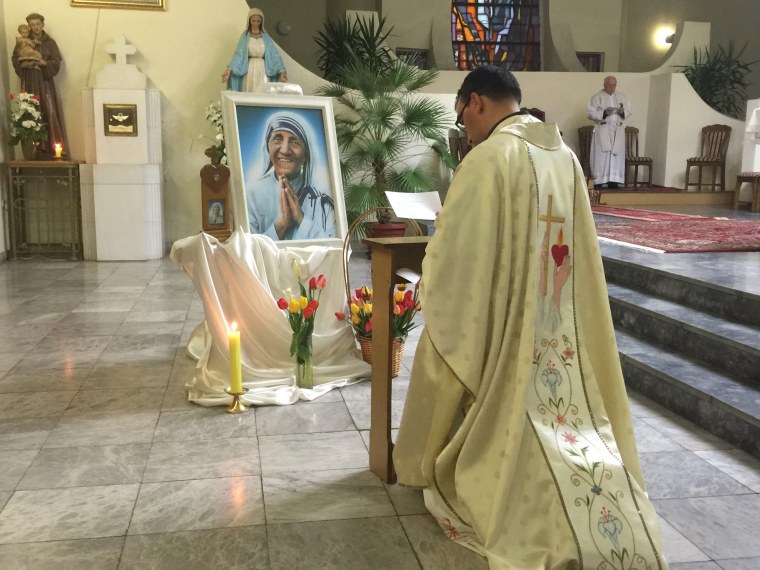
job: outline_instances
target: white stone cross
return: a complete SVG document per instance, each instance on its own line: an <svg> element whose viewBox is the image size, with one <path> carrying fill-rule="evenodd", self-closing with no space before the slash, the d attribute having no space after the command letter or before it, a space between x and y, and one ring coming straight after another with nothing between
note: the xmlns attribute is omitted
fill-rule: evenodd
<svg viewBox="0 0 760 570"><path fill-rule="evenodd" d="M123 34L116 37L114 43L108 44L106 46L106 52L115 56L116 64L121 65L127 65L127 55L131 55L136 53L136 47L133 45L127 44L125 36Z"/></svg>

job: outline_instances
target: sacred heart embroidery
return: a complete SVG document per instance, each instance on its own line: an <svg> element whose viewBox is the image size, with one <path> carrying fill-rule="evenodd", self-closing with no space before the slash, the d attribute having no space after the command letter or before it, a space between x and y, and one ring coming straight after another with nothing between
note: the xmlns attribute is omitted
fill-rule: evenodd
<svg viewBox="0 0 760 570"><path fill-rule="evenodd" d="M556 265L559 266L561 265L565 257L569 256L569 247L566 245L562 245L556 244L551 247L551 253Z"/></svg>
<svg viewBox="0 0 760 570"><path fill-rule="evenodd" d="M200 175L203 183L216 192L225 186L230 176L230 170L226 166L208 164L201 168Z"/></svg>

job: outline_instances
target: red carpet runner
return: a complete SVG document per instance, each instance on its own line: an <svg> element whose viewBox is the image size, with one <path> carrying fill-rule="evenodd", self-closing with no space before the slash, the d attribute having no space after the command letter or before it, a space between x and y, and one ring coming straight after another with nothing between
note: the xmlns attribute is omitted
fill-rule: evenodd
<svg viewBox="0 0 760 570"><path fill-rule="evenodd" d="M601 222L596 224L598 237L603 241L627 245L664 253L740 252L760 251L760 221L745 221L710 219L691 220L644 222Z"/></svg>
<svg viewBox="0 0 760 570"><path fill-rule="evenodd" d="M690 220L696 221L699 220L711 220L716 218L700 216L646 210L633 208L602 205L591 205L592 213L600 215L624 218L643 221L663 221Z"/></svg>

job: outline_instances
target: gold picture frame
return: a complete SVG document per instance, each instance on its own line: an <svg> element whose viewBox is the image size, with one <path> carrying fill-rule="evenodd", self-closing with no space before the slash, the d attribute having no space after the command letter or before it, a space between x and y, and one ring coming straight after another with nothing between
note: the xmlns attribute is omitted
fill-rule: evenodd
<svg viewBox="0 0 760 570"><path fill-rule="evenodd" d="M104 132L105 136L124 136L133 137L138 136L137 111L137 105L133 104L103 104L104 122Z"/></svg>
<svg viewBox="0 0 760 570"><path fill-rule="evenodd" d="M166 0L71 0L71 7L88 7L105 8L128 9L155 10L166 11Z"/></svg>

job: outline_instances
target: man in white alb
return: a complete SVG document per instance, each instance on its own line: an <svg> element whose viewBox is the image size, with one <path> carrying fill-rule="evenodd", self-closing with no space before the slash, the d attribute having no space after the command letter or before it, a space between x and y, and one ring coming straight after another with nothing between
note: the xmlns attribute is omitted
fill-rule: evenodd
<svg viewBox="0 0 760 570"><path fill-rule="evenodd" d="M594 122L594 130L590 158L591 173L594 179L596 188L601 188L603 184L608 188L613 189L624 183L625 175L625 132L623 124L631 115L631 106L625 95L616 91L617 81L615 77L609 76L604 79L604 88L591 97L587 110L587 117Z"/></svg>

